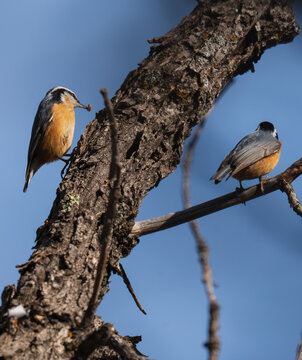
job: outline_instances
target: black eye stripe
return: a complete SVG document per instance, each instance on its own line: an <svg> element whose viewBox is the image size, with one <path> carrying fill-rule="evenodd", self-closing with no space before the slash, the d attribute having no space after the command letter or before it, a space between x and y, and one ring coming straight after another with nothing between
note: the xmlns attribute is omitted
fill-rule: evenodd
<svg viewBox="0 0 302 360"><path fill-rule="evenodd" d="M68 90L65 90L61 93L65 94L63 93L69 93L67 94L72 95L70 96L78 102L78 100L75 94L75 93L72 92Z"/></svg>

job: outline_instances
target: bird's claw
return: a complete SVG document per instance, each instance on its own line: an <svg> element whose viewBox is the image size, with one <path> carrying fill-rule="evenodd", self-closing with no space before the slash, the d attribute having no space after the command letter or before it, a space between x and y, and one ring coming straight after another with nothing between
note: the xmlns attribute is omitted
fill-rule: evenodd
<svg viewBox="0 0 302 360"><path fill-rule="evenodd" d="M65 170L69 164L70 163L70 159L65 161L64 159L65 163L65 164L62 170L61 171L61 178L63 179L64 178L64 174Z"/></svg>

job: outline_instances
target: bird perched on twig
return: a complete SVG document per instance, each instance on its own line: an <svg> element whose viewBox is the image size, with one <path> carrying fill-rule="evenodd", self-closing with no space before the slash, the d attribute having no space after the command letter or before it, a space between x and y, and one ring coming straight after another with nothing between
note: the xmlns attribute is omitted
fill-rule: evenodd
<svg viewBox="0 0 302 360"><path fill-rule="evenodd" d="M81 104L73 91L63 87L55 87L47 92L44 98L41 102L39 106L34 120L28 152L28 159L24 187L22 192L26 192L31 179L37 170L44 164L60 159L66 162L70 161L62 157L68 156L67 152L71 146L73 138L75 123L75 118L74 107L79 107L91 111L91 105L86 106Z"/></svg>
<svg viewBox="0 0 302 360"><path fill-rule="evenodd" d="M209 180L215 180L215 184L217 184L228 174L227 180L231 176L240 181L240 189L243 189L241 181L259 178L261 191L263 192L263 188L262 177L272 171L279 161L281 147L282 143L278 138L277 132L273 124L269 122L261 122L255 131L244 137L226 157L222 162L217 171Z"/></svg>

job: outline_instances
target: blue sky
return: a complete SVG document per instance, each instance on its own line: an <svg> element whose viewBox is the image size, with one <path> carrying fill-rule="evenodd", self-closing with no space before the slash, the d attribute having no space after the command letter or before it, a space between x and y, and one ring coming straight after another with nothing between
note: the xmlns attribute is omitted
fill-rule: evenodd
<svg viewBox="0 0 302 360"><path fill-rule="evenodd" d="M96 111L104 107L99 91L101 87L107 87L112 97L128 73L148 54L149 46L146 40L164 33L176 25L195 5L195 1L132 0L100 1L56 0L50 1L30 0L26 2L2 0L0 6L0 28L2 51L0 62L1 150L2 158L1 199L0 288L17 281L19 276L15 265L26 261L32 252L36 230L48 216L60 179L61 161L41 168L32 180L26 195L22 192L31 127L39 102L51 87L62 85L76 92L80 101L85 104L92 103L92 113L76 110L76 127L73 147ZM302 291L301 276L302 266L301 219L289 208L285 194L278 192L206 217L199 221L201 230L209 245L217 298L221 306L221 322L220 333L222 340L221 360L293 359L302 327ZM121 261L148 316L139 312L121 280L116 276L112 276L111 289L98 310L98 314L115 326L122 335L142 335L143 341L138 349L155 359L206 359L206 351L202 345L207 339L208 304L201 282L201 274L195 243L187 225L143 237L130 256ZM301 156L302 110L301 92L302 74L301 60L302 41L300 35L293 43L276 47L267 51L255 67L256 71L239 76L211 114L197 147L193 165L191 195L193 204L203 202L234 190L238 183L232 179L217 185L208 181L224 157L244 135L254 130L261 121L273 121L283 142L280 162L271 175L278 174ZM181 172L179 167L143 200L138 220L157 216L181 209ZM298 196L302 199L302 179L298 179L293 183ZM249 181L245 187L258 181Z"/></svg>

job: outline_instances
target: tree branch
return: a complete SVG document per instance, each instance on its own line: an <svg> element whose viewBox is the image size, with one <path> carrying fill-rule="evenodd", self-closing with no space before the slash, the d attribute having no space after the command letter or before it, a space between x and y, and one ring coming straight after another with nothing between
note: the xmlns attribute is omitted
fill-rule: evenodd
<svg viewBox="0 0 302 360"><path fill-rule="evenodd" d="M76 360L91 359L90 355L93 355L93 359L99 359L104 353L98 349L104 346L115 351L119 355L119 359L144 360L148 358L141 354L135 347L136 344L141 341L141 337L128 337L130 336L123 337L119 335L111 323L106 323L96 330L90 334L85 340L81 342L76 351L72 350L68 352L75 355L71 359ZM114 359L118 359L115 356Z"/></svg>
<svg viewBox="0 0 302 360"><path fill-rule="evenodd" d="M261 190L259 185L255 185L240 192L236 191L217 198L181 211L167 214L166 215L142 221L136 222L133 227L130 234L136 237L152 233L170 228L219 211L224 209L265 195L277 190L285 191L284 185L284 181L289 184L302 174L302 157L282 173L272 178L263 181L263 193ZM296 203L294 210L297 209Z"/></svg>
<svg viewBox="0 0 302 360"><path fill-rule="evenodd" d="M114 269L117 273L120 277L121 276L124 282L134 301L141 312L146 315L147 314L141 305L135 293L124 269L122 265L119 263Z"/></svg>
<svg viewBox="0 0 302 360"><path fill-rule="evenodd" d="M288 197L288 200L290 205L296 213L298 215L302 217L302 207L293 188L293 186L289 183L282 179L281 178L281 183L280 190L286 193Z"/></svg>
<svg viewBox="0 0 302 360"><path fill-rule="evenodd" d="M113 108L111 102L108 97L107 89L103 88L100 93L104 96L104 100L110 121L111 143L111 161L109 177L109 182L112 186L109 197L109 201L107 211L105 215L103 230L101 235L100 242L101 247L100 256L97 268L95 281L92 295L82 322L83 327L87 326L89 322L91 322L98 305L98 301L99 291L105 275L105 272L108 262L109 253L112 239L113 227L113 220L115 215L117 203L119 199L120 195L119 191L120 181L121 165L119 161L119 157L117 131L117 124L113 114Z"/></svg>
<svg viewBox="0 0 302 360"><path fill-rule="evenodd" d="M209 302L209 315L208 338L206 345L209 351L209 360L214 360L218 359L220 348L220 339L218 334L219 324L219 305L215 296L211 269L208 255L209 251L208 247L200 232L198 224L194 219L188 223L195 238L197 243L200 261L203 273L203 282L205 286L206 292ZM190 208L189 190L191 166L195 146L203 128L207 117L204 117L198 126L190 142L189 142L187 151L184 157L183 166L183 190L184 208L186 209Z"/></svg>

